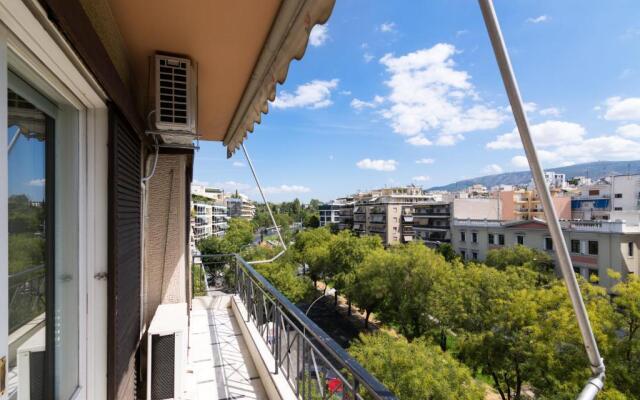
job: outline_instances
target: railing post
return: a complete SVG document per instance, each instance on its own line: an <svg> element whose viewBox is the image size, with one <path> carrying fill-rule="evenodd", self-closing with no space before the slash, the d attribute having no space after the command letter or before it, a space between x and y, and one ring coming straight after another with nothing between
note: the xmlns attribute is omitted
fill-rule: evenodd
<svg viewBox="0 0 640 400"><path fill-rule="evenodd" d="M359 380L354 375L353 390L353 400L357 400L358 398L359 384Z"/></svg>
<svg viewBox="0 0 640 400"><path fill-rule="evenodd" d="M280 355L280 339L279 316L279 307L274 303L274 337L274 351L275 367L274 374L278 374L279 361Z"/></svg>

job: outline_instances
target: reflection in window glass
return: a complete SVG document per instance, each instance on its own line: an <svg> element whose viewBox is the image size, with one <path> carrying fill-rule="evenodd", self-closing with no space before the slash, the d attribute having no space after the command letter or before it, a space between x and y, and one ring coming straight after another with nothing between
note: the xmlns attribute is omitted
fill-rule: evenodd
<svg viewBox="0 0 640 400"><path fill-rule="evenodd" d="M28 383L26 369L30 378L44 381L45 317L46 304L47 240L48 235L46 183L46 143L49 138L47 128L50 124L50 118L14 92L9 89L8 96L8 171L9 197L8 201L9 249L9 355L9 394L24 390ZM31 391L44 389L33 385Z"/></svg>

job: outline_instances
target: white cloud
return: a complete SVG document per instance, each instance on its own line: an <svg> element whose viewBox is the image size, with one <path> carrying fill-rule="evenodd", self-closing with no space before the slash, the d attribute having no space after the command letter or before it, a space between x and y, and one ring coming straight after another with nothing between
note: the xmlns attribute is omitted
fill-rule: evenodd
<svg viewBox="0 0 640 400"><path fill-rule="evenodd" d="M361 110L365 108L375 108L379 105L384 102L384 98L380 96L376 95L373 99L372 101L365 101L355 98L350 103L351 107L357 110Z"/></svg>
<svg viewBox="0 0 640 400"><path fill-rule="evenodd" d="M540 115L545 116L560 116L561 114L561 110L555 107L549 107L547 108L541 109L539 112Z"/></svg>
<svg viewBox="0 0 640 400"><path fill-rule="evenodd" d="M381 32L391 32L395 31L395 26L396 26L394 22L386 22L381 24L379 29L380 29Z"/></svg>
<svg viewBox="0 0 640 400"><path fill-rule="evenodd" d="M418 160L416 160L417 165L418 164L434 164L435 160L431 158L422 158Z"/></svg>
<svg viewBox="0 0 640 400"><path fill-rule="evenodd" d="M628 124L619 127L616 129L616 133L622 136L629 138L640 138L640 124Z"/></svg>
<svg viewBox="0 0 640 400"><path fill-rule="evenodd" d="M365 52L363 55L363 56L365 63L368 63L374 59L374 57L371 53Z"/></svg>
<svg viewBox="0 0 640 400"><path fill-rule="evenodd" d="M39 179L34 179L30 180L27 184L29 186L39 187L43 187L45 184L45 179L43 178Z"/></svg>
<svg viewBox="0 0 640 400"><path fill-rule="evenodd" d="M528 168L529 166L527 158L524 156L520 155L518 156L514 156L511 160L511 162L515 167L520 168Z"/></svg>
<svg viewBox="0 0 640 400"><path fill-rule="evenodd" d="M483 173L490 174L498 174L503 172L503 168L497 164L489 164L491 165L488 165L483 169Z"/></svg>
<svg viewBox="0 0 640 400"><path fill-rule="evenodd" d="M422 135L417 135L411 137L406 140L407 143L412 145L415 146L429 146L433 144L429 139Z"/></svg>
<svg viewBox="0 0 640 400"><path fill-rule="evenodd" d="M245 167L245 164L243 162L239 161L235 161L231 164L235 167Z"/></svg>
<svg viewBox="0 0 640 400"><path fill-rule="evenodd" d="M603 117L607 120L640 120L640 97L620 98L622 97L610 97L605 102L606 111Z"/></svg>
<svg viewBox="0 0 640 400"><path fill-rule="evenodd" d="M309 40L309 45L316 47L322 46L329 38L328 31L328 25L315 25L310 33Z"/></svg>
<svg viewBox="0 0 640 400"><path fill-rule="evenodd" d="M283 108L281 109L300 107L314 109L326 107L332 104L331 97L331 91L337 87L339 79L333 79L331 80L315 80L297 87L295 93L291 93L284 90L280 92L278 96L272 104L276 108Z"/></svg>
<svg viewBox="0 0 640 400"><path fill-rule="evenodd" d="M311 192L311 189L305 186L297 185L291 185L281 184L283 185L266 187L262 190L268 194L292 193L307 193Z"/></svg>
<svg viewBox="0 0 640 400"><path fill-rule="evenodd" d="M212 185L214 187L223 189L228 192L237 191L235 190L241 191L245 191L251 189L251 185L245 183L228 180L230 181L219 182Z"/></svg>
<svg viewBox="0 0 640 400"><path fill-rule="evenodd" d="M457 37L468 34L470 32L467 30L459 30L455 32Z"/></svg>
<svg viewBox="0 0 640 400"><path fill-rule="evenodd" d="M580 125L575 123L569 122L550 120L539 124L531 125L530 129L534 144L538 147L547 147L567 143L577 142L582 139L585 134L585 129ZM513 128L512 132L498 136L494 141L488 143L486 147L492 149L516 149L522 147L520 137L517 128Z"/></svg>
<svg viewBox="0 0 640 400"><path fill-rule="evenodd" d="M429 181L430 179L430 177L428 176L416 176L412 178L412 181L421 182Z"/></svg>
<svg viewBox="0 0 640 400"><path fill-rule="evenodd" d="M440 43L428 49L424 49L398 57L388 54L380 59L390 76L385 83L392 90L387 98L391 105L381 113L389 122L395 133L412 137L426 137L427 132L444 137L437 143L448 145L463 139L462 133L499 127L506 118L504 109L494 108L481 103L472 83L470 75L465 71L457 69L452 58L456 51L455 47L450 44Z"/></svg>
<svg viewBox="0 0 640 400"><path fill-rule="evenodd" d="M621 137L622 133L633 134L635 128L630 125L623 129L619 128L617 135L606 135L594 137L587 137L585 129L580 125L575 123L559 121L547 121L540 124L531 126L531 130L539 159L547 167L562 166L600 160L624 160L637 159L637 150L640 146L640 142L631 139L637 136ZM510 133L501 135L494 141L487 144L490 149L522 149L516 129ZM510 159L513 166L520 168L524 168L528 166L526 158L520 154Z"/></svg>
<svg viewBox="0 0 640 400"><path fill-rule="evenodd" d="M381 159L373 160L368 158L364 158L366 159L361 160L356 163L356 166L361 169L368 169L388 172L396 170L398 163L396 160L385 160Z"/></svg>
<svg viewBox="0 0 640 400"><path fill-rule="evenodd" d="M550 20L550 18L546 15L541 15L537 17L532 17L527 19L526 21L530 23L536 24L546 22Z"/></svg>
<svg viewBox="0 0 640 400"><path fill-rule="evenodd" d="M343 90L338 93L341 95L348 96L352 94L352 92L348 90Z"/></svg>

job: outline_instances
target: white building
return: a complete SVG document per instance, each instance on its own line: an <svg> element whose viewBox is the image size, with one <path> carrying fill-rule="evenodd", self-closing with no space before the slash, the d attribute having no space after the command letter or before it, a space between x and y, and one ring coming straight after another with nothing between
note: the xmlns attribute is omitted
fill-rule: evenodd
<svg viewBox="0 0 640 400"><path fill-rule="evenodd" d="M635 211L640 210L640 174L634 175L619 175L611 177L612 209L612 211Z"/></svg>
<svg viewBox="0 0 640 400"><path fill-rule="evenodd" d="M241 194L237 194L237 197L227 197L226 199L227 213L229 217L233 217L242 218L250 220L255 216L256 208L252 201L245 195Z"/></svg>
<svg viewBox="0 0 640 400"><path fill-rule="evenodd" d="M340 224L340 211L345 204L338 201L333 201L328 203L320 205L319 208L319 224L321 227L333 224Z"/></svg>
<svg viewBox="0 0 640 400"><path fill-rule="evenodd" d="M544 174L544 178L547 185L549 188L563 189L567 187L566 176L565 174L557 173L550 171L546 171ZM529 189L535 189L535 184L532 179L529 184Z"/></svg>

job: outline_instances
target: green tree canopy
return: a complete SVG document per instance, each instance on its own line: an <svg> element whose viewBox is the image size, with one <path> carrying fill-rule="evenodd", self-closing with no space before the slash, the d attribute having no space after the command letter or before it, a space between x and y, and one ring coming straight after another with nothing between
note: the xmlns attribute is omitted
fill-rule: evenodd
<svg viewBox="0 0 640 400"><path fill-rule="evenodd" d="M410 343L402 338L395 338L383 333L368 335L361 335L359 341L355 343L349 348L349 352L370 372L393 392L399 399L406 400L479 400L483 399L485 390L473 379L469 370L453 358L450 354L444 353L437 347L424 340L417 340Z"/></svg>
<svg viewBox="0 0 640 400"><path fill-rule="evenodd" d="M548 254L542 251L521 245L517 245L496 249L492 249L488 252L485 263L489 266L494 267L503 271L507 266L522 266L527 267L539 272L547 272L551 270L553 265L551 258Z"/></svg>

